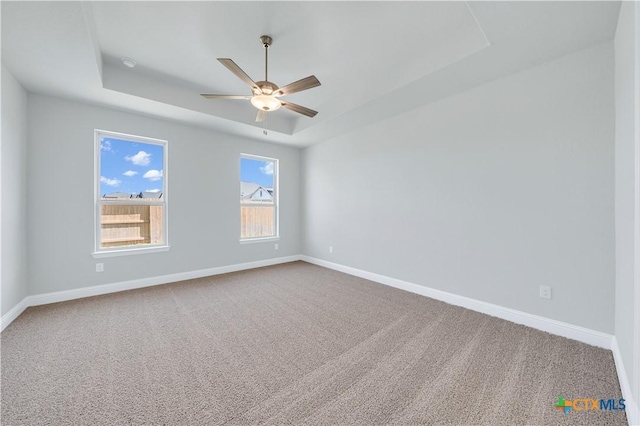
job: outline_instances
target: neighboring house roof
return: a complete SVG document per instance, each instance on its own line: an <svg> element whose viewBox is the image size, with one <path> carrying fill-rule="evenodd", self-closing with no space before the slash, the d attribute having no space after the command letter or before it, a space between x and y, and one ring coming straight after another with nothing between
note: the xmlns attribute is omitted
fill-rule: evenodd
<svg viewBox="0 0 640 426"><path fill-rule="evenodd" d="M140 192L142 193L138 194L137 198L150 199L158 199L162 197L163 193L161 192Z"/></svg>
<svg viewBox="0 0 640 426"><path fill-rule="evenodd" d="M271 200L273 196L273 188L266 188L252 182L241 182L241 191L240 198L246 200Z"/></svg>
<svg viewBox="0 0 640 426"><path fill-rule="evenodd" d="M161 192L141 192L138 194L133 194L121 192L116 192L103 195L103 198L112 199L128 199L133 198L154 199L158 199L162 197L163 193Z"/></svg>
<svg viewBox="0 0 640 426"><path fill-rule="evenodd" d="M132 198L133 196L132 194L120 192L113 192L115 193L111 193L103 195L103 198L109 198L113 199L120 198L118 199L127 198Z"/></svg>
<svg viewBox="0 0 640 426"><path fill-rule="evenodd" d="M246 198L250 198L260 187L261 186L257 184L252 182L241 182L241 192L240 194L241 198L245 199Z"/></svg>

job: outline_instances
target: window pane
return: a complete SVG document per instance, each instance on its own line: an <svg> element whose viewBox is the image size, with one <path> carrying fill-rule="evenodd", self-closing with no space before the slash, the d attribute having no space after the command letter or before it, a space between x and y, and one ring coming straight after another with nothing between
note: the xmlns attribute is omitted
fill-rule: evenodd
<svg viewBox="0 0 640 426"><path fill-rule="evenodd" d="M166 150L166 141L156 140L133 136L97 131L97 139L98 169L96 175L97 198L96 203L98 228L96 232L96 250L115 250L130 247L167 245L166 226L166 183L165 178Z"/></svg>
<svg viewBox="0 0 640 426"><path fill-rule="evenodd" d="M276 184L277 160L241 157L241 179L240 192L241 214L241 238L250 238L269 237L277 235L276 222Z"/></svg>
<svg viewBox="0 0 640 426"><path fill-rule="evenodd" d="M155 198L160 198L164 189L164 173L163 169L164 159L164 146L155 144L124 140L113 137L102 136L100 140L100 196L104 199Z"/></svg>

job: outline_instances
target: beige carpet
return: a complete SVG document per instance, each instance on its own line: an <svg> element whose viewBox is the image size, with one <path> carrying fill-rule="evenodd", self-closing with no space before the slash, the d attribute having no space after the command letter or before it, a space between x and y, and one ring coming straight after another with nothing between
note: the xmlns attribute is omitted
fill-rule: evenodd
<svg viewBox="0 0 640 426"><path fill-rule="evenodd" d="M561 424L626 424L624 411L559 412L553 407L557 398L621 398L611 352L309 264L296 262L287 264L28 309L1 334L2 425L84 424L89 425L155 424L174 425L229 424L472 424L476 425Z"/></svg>

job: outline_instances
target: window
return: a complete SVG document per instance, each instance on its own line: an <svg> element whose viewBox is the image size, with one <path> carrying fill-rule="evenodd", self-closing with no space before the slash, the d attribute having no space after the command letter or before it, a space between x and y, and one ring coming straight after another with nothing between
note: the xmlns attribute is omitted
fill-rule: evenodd
<svg viewBox="0 0 640 426"><path fill-rule="evenodd" d="M167 239L167 141L96 130L95 134L96 170L95 178L96 198L96 244L94 256L166 250L168 246Z"/></svg>
<svg viewBox="0 0 640 426"><path fill-rule="evenodd" d="M241 241L257 241L278 238L278 159L242 154L240 165L240 185Z"/></svg>

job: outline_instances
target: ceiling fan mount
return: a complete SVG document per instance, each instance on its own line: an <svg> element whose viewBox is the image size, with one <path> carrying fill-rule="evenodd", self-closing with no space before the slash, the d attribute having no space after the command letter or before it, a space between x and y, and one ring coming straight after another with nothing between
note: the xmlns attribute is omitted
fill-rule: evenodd
<svg viewBox="0 0 640 426"><path fill-rule="evenodd" d="M252 95L230 95L202 94L202 96L208 99L249 99L254 107L258 108L258 113L256 117L256 121L265 121L267 112L275 111L282 107L309 117L314 117L318 112L308 108L288 102L280 101L280 97L316 87L320 85L318 79L313 75L289 84L281 88L274 83L268 80L268 50L273 42L273 38L267 35L261 35L260 40L265 50L265 76L264 80L254 82L235 62L228 58L218 58L218 61L226 67L251 88Z"/></svg>
<svg viewBox="0 0 640 426"><path fill-rule="evenodd" d="M272 37L271 37L267 35L262 35L261 37L260 35L260 40L264 47L267 48L271 45L273 41Z"/></svg>

